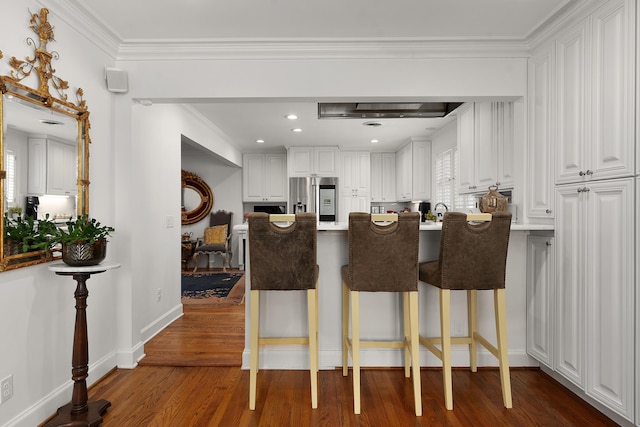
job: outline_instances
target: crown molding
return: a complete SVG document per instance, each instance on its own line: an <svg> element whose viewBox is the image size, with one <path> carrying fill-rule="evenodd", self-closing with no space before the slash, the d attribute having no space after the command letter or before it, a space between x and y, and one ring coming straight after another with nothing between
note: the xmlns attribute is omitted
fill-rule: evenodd
<svg viewBox="0 0 640 427"><path fill-rule="evenodd" d="M529 57L528 44L522 40L352 40L321 40L293 39L276 41L264 40L182 41L127 42L121 45L116 59L124 61L145 60L200 60L221 59L238 60L258 59L262 60L318 59L409 59L442 58Z"/></svg>
<svg viewBox="0 0 640 427"><path fill-rule="evenodd" d="M37 0L42 6L47 8L51 13L64 22L100 49L113 58L116 58L121 44L119 39L112 30L93 18L84 7L79 6L67 0Z"/></svg>

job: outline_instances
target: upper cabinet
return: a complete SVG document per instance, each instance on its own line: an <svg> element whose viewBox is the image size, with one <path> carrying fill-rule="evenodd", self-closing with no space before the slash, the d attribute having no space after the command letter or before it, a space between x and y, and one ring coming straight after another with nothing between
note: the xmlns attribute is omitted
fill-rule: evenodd
<svg viewBox="0 0 640 427"><path fill-rule="evenodd" d="M396 191L396 153L371 153L371 202L394 202L397 200Z"/></svg>
<svg viewBox="0 0 640 427"><path fill-rule="evenodd" d="M528 64L528 84L529 96L528 119L528 144L527 159L529 171L526 175L527 183L527 213L529 217L540 218L554 218L554 177L551 149L555 147L553 127L555 112L555 44L551 43L537 49L533 52Z"/></svg>
<svg viewBox="0 0 640 427"><path fill-rule="evenodd" d="M293 177L318 176L327 177L334 177L338 176L339 167L338 163L339 157L339 150L335 147L290 147L288 150L288 176Z"/></svg>
<svg viewBox="0 0 640 427"><path fill-rule="evenodd" d="M414 140L405 145L396 152L397 192L397 201L413 201L420 200L425 201L431 199L431 143L427 141Z"/></svg>
<svg viewBox="0 0 640 427"><path fill-rule="evenodd" d="M359 151L341 151L342 162L341 160L342 168L340 176L340 193L341 197L339 221L348 221L348 216L349 212L369 212L370 208L370 200L371 187L370 183L371 175L370 169L371 165L370 153Z"/></svg>
<svg viewBox="0 0 640 427"><path fill-rule="evenodd" d="M287 170L286 165L287 163L285 154L245 154L243 157L243 201L248 202L277 201L287 201Z"/></svg>
<svg viewBox="0 0 640 427"><path fill-rule="evenodd" d="M629 95L634 93L634 40L632 7L630 1L608 1L592 14L557 37L557 72L556 183L569 183L630 176L634 173L634 97Z"/></svg>
<svg viewBox="0 0 640 427"><path fill-rule="evenodd" d="M457 115L458 137L459 167L458 174L458 190L460 194L473 193L486 190L490 186L496 185L501 188L513 188L513 102L483 102L481 103L468 103L459 108Z"/></svg>
<svg viewBox="0 0 640 427"><path fill-rule="evenodd" d="M75 145L50 138L30 138L28 144L28 154L29 162L27 191L31 194L40 195L44 194L55 195L77 195L77 158Z"/></svg>

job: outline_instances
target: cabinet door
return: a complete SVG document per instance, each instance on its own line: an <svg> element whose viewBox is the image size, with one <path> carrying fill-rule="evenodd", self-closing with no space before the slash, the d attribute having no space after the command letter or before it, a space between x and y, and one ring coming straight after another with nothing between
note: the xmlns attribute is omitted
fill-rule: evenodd
<svg viewBox="0 0 640 427"><path fill-rule="evenodd" d="M288 166L289 176L293 177L296 176L310 176L313 174L314 160L314 152L312 147L290 147L288 153Z"/></svg>
<svg viewBox="0 0 640 427"><path fill-rule="evenodd" d="M370 212L370 202L368 196L357 196L349 194L350 195L344 195L340 197L339 216L339 221L344 222L348 222L349 212Z"/></svg>
<svg viewBox="0 0 640 427"><path fill-rule="evenodd" d="M591 147L589 168L593 171L593 179L600 179L629 176L633 175L634 167L634 97L630 94L634 94L635 46L635 18L632 2L619 0L608 2L592 15L592 75L592 96L588 103L592 107L591 130Z"/></svg>
<svg viewBox="0 0 640 427"><path fill-rule="evenodd" d="M382 197L381 201L386 202L393 202L397 200L396 193L396 157L395 153L382 153Z"/></svg>
<svg viewBox="0 0 640 427"><path fill-rule="evenodd" d="M369 152L347 151L342 151L342 160L341 187L344 192L350 192L354 194L369 195L370 191L371 169L371 160Z"/></svg>
<svg viewBox="0 0 640 427"><path fill-rule="evenodd" d="M75 180L76 163L75 148L73 145L51 140L47 140L47 167L46 171L47 179L47 194L60 195L76 194L77 190L74 186Z"/></svg>
<svg viewBox="0 0 640 427"><path fill-rule="evenodd" d="M286 155L265 155L265 176L264 180L265 184L265 188L264 195L267 200L272 201L287 201L287 194Z"/></svg>
<svg viewBox="0 0 640 427"><path fill-rule="evenodd" d="M554 277L555 272L554 265L554 248L553 237L547 236L529 235L527 241L527 353L535 359L553 369L553 351L555 294Z"/></svg>
<svg viewBox="0 0 640 427"><path fill-rule="evenodd" d="M513 188L514 184L514 118L514 102L501 102L497 104L497 150L498 154L497 159L497 180L496 184L500 189Z"/></svg>
<svg viewBox="0 0 640 427"><path fill-rule="evenodd" d="M474 140L475 182L474 186L483 191L494 185L498 182L497 175L497 162L498 158L497 141L496 137L497 133L497 103L493 102L475 103L475 131Z"/></svg>
<svg viewBox="0 0 640 427"><path fill-rule="evenodd" d="M586 173L590 168L585 158L585 150L588 150L590 133L588 132L586 119L587 105L590 101L589 90L587 83L589 78L588 71L587 52L588 46L587 19L571 28L560 36L557 41L557 110L556 131L557 149L556 153L557 165L556 183L580 182L589 177Z"/></svg>
<svg viewBox="0 0 640 427"><path fill-rule="evenodd" d="M400 201L406 201L410 200L412 188L412 179L411 174L412 174L411 143L404 145L396 154L397 192L399 202Z"/></svg>
<svg viewBox="0 0 640 427"><path fill-rule="evenodd" d="M458 193L462 194L475 192L477 189L475 185L475 172L474 168L475 160L474 140L475 128L474 109L475 111L474 103L468 103L458 108L457 119L457 129L458 133L457 137L459 161L458 162L458 169L456 172L457 179Z"/></svg>
<svg viewBox="0 0 640 427"><path fill-rule="evenodd" d="M411 200L431 200L431 143L427 141L414 141L412 144L412 172L411 176L412 180L412 189Z"/></svg>
<svg viewBox="0 0 640 427"><path fill-rule="evenodd" d="M264 155L260 154L245 154L243 158L243 199L248 202L255 201L264 201L264 192L265 166Z"/></svg>
<svg viewBox="0 0 640 427"><path fill-rule="evenodd" d="M371 153L370 159L371 163L370 170L371 176L370 180L371 188L371 194L370 192L372 202L379 202L383 201L383 174L382 157L382 153Z"/></svg>
<svg viewBox="0 0 640 427"><path fill-rule="evenodd" d="M556 371L581 388L584 388L585 341L584 337L585 327L584 308L585 304L584 285L585 279L584 250L586 243L584 224L585 220L584 192L577 190L582 189L583 185L567 185L557 187L556 216L556 282L555 365Z"/></svg>
<svg viewBox="0 0 640 427"><path fill-rule="evenodd" d="M550 151L554 144L553 122L555 115L555 49L553 44L540 49L533 54L529 61L528 68L529 105L528 112L528 162L529 170L527 174L527 212L529 217L544 218L553 218L554 203L553 182L554 170Z"/></svg>
<svg viewBox="0 0 640 427"><path fill-rule="evenodd" d="M339 167L338 166L338 159L339 151L334 147L314 147L314 166L313 173L317 175L317 176L334 177L338 176Z"/></svg>
<svg viewBox="0 0 640 427"><path fill-rule="evenodd" d="M47 154L47 144L46 139L34 138L30 138L28 142L28 161L29 165L28 172L28 180L27 191L31 194L46 194Z"/></svg>
<svg viewBox="0 0 640 427"><path fill-rule="evenodd" d="M586 245L586 294L587 358L586 393L628 419L633 419L634 378L631 374L634 369L634 235L634 183L632 178L617 180L600 181L587 184L588 192L585 192L587 216L586 231L588 238Z"/></svg>

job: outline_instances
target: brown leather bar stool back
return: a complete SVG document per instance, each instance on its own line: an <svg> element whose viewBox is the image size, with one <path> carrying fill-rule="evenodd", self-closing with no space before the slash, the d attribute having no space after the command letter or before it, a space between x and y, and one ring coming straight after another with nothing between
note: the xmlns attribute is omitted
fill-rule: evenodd
<svg viewBox="0 0 640 427"><path fill-rule="evenodd" d="M248 220L250 302L251 306L250 319L250 393L249 405L251 410L255 410L259 346L267 344L299 344L308 345L310 354L311 400L313 409L317 407L318 350L317 343L318 326L317 283L319 272L317 261L317 228L316 215L312 213L302 213L294 215L269 215L265 213L251 213ZM308 319L309 331L307 337L289 337L285 338L271 337L261 338L259 332L260 291L292 291L294 290L307 291ZM290 223L284 227L275 223Z"/></svg>
<svg viewBox="0 0 640 427"><path fill-rule="evenodd" d="M433 338L420 337L420 342L443 362L443 378L446 409L453 409L451 370L451 344L469 344L471 371L477 371L476 355L478 342L486 348L499 360L504 407L512 408L506 334L505 276L508 245L511 223L511 213L502 213L467 215L463 213L447 212L443 218L439 260L420 263L420 281L439 288L441 336ZM494 298L497 339L497 348L491 344L477 332L477 290L494 290ZM466 290L468 310L468 336L450 338L450 290Z"/></svg>
<svg viewBox="0 0 640 427"><path fill-rule="evenodd" d="M412 367L415 411L417 416L422 415L420 376L418 325L418 249L420 214L416 212L388 215L374 215L352 212L349 216L349 264L341 268L343 287L343 375L348 376L348 354L352 353L353 374L354 414L360 414L360 348L404 348L405 360L405 376L409 378ZM403 293L404 327L404 336L402 341L365 341L360 339L359 292L396 292ZM351 314L351 338L349 338L349 314Z"/></svg>

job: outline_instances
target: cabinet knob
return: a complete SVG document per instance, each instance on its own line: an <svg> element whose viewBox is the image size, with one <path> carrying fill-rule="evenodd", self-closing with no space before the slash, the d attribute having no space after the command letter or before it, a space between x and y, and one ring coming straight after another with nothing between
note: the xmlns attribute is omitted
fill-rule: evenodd
<svg viewBox="0 0 640 427"><path fill-rule="evenodd" d="M499 187L501 184L501 182L496 182L495 185Z"/></svg>
<svg viewBox="0 0 640 427"><path fill-rule="evenodd" d="M551 214L552 211L550 209L546 209L545 212L545 213L550 214Z"/></svg>
<svg viewBox="0 0 640 427"><path fill-rule="evenodd" d="M552 246L551 242L547 241L546 244L546 246L550 247L551 246Z"/></svg>
<svg viewBox="0 0 640 427"><path fill-rule="evenodd" d="M587 175L593 175L593 171L589 170L588 170L584 173Z"/></svg>
<svg viewBox="0 0 640 427"><path fill-rule="evenodd" d="M579 172L579 176L584 176L587 174L585 172L581 171Z"/></svg>

